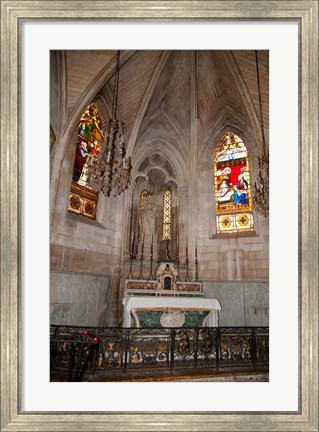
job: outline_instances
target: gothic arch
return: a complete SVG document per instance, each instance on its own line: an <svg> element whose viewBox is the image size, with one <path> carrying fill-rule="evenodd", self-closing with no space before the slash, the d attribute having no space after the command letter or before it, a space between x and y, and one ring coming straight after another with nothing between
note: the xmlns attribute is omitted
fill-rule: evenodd
<svg viewBox="0 0 319 432"><path fill-rule="evenodd" d="M173 171L176 179L170 179L175 181L179 186L187 186L187 180L185 177L187 167L185 161L180 157L180 153L172 146L166 140L157 138L150 141L145 142L140 146L136 149L132 172L132 178L136 178L139 173L139 168L144 160L151 156L155 152L159 153L170 162Z"/></svg>
<svg viewBox="0 0 319 432"><path fill-rule="evenodd" d="M258 155L263 151L256 141L256 138L250 125L239 115L229 108L225 108L213 122L211 122L207 129L207 133L203 137L200 144L199 156L201 163L205 165L205 169L210 170L213 163L213 155L217 146L226 133L230 131L241 137L243 141L244 141L250 155L252 166L255 166Z"/></svg>
<svg viewBox="0 0 319 432"><path fill-rule="evenodd" d="M183 129L175 118L172 114L166 111L164 107L161 107L160 109L144 118L143 124L141 126L139 140L147 134L148 130L152 128L157 122L168 123L170 128L174 131L175 135L184 143L186 144L186 148L189 144L189 140L186 135Z"/></svg>
<svg viewBox="0 0 319 432"><path fill-rule="evenodd" d="M157 83L170 54L170 51L163 51L161 54L145 90L140 106L140 108L135 118L134 122L127 145L127 154L132 155L135 148L136 142L138 138L138 134L140 133L140 128L143 122L145 113L151 99Z"/></svg>
<svg viewBox="0 0 319 432"><path fill-rule="evenodd" d="M222 55L224 56L226 62L229 67L230 72L238 90L241 94L242 98L248 113L253 128L256 141L256 144L262 148L262 140L261 125L260 120L257 114L255 106L252 99L251 94L248 88L245 80L235 58L233 53L230 51L222 51ZM263 153L262 149L260 153Z"/></svg>

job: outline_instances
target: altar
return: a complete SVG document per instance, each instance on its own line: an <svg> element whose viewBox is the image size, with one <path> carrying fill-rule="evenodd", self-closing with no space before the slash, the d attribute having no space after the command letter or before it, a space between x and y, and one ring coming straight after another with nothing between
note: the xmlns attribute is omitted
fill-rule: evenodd
<svg viewBox="0 0 319 432"><path fill-rule="evenodd" d="M123 303L124 307L124 327L214 327L218 327L218 314L221 308L219 301L215 299L193 298L151 297L130 297L124 299Z"/></svg>
<svg viewBox="0 0 319 432"><path fill-rule="evenodd" d="M168 262L160 264L156 274L156 280L127 279L125 285L125 295L123 300L124 314L123 327L130 327L147 328L152 327L217 327L219 313L221 306L217 299L206 299L202 289L201 281L180 281L174 263Z"/></svg>

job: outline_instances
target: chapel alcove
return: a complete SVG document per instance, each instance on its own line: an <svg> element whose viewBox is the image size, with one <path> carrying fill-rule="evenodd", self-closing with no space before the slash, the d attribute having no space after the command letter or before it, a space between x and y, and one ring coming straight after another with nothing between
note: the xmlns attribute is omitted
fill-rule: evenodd
<svg viewBox="0 0 319 432"><path fill-rule="evenodd" d="M159 154L155 154L143 161L136 181L136 185L133 196L132 215L132 232L135 233L136 243L134 254L136 257L140 256L141 250L141 246L144 236L144 253L145 257L149 256L151 243L153 243L153 256L155 261L172 261L175 256L178 224L178 213L177 209L178 205L177 196L178 187L176 183L171 165L166 158ZM166 208L166 219L169 225L168 230L166 225L164 230L164 214ZM165 202L165 192L169 191L170 197L169 202Z"/></svg>

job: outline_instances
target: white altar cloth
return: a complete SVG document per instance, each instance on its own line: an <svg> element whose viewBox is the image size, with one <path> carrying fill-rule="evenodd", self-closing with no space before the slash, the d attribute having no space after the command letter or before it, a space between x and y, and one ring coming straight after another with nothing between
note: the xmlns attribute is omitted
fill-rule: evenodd
<svg viewBox="0 0 319 432"><path fill-rule="evenodd" d="M197 309L210 309L211 311L208 318L207 325L209 327L218 327L218 313L221 309L221 305L217 299L193 298L169 297L136 297L126 296L123 301L124 309L124 320L123 327L131 327L131 310L137 308L149 309L156 308L164 308Z"/></svg>

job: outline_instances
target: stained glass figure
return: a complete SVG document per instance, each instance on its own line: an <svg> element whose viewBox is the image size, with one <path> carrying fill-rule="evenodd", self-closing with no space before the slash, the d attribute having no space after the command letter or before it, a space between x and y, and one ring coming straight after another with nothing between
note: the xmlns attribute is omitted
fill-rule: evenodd
<svg viewBox="0 0 319 432"><path fill-rule="evenodd" d="M238 136L229 131L223 138L217 147L215 154L214 165L216 221L216 227L217 233L227 232L250 231L254 229L252 209L252 201L250 183L249 161L247 150L243 142Z"/></svg>
<svg viewBox="0 0 319 432"><path fill-rule="evenodd" d="M103 141L102 122L97 108L94 104L90 104L83 113L80 120L75 154L75 158L68 209L71 212L85 216L92 219L96 218L96 214L98 195L91 189L89 182L89 168L94 165L99 153Z"/></svg>
<svg viewBox="0 0 319 432"><path fill-rule="evenodd" d="M171 240L171 235L172 235L171 231L172 227L172 195L171 191L168 189L164 191L163 196L163 205L162 226L162 240Z"/></svg>

